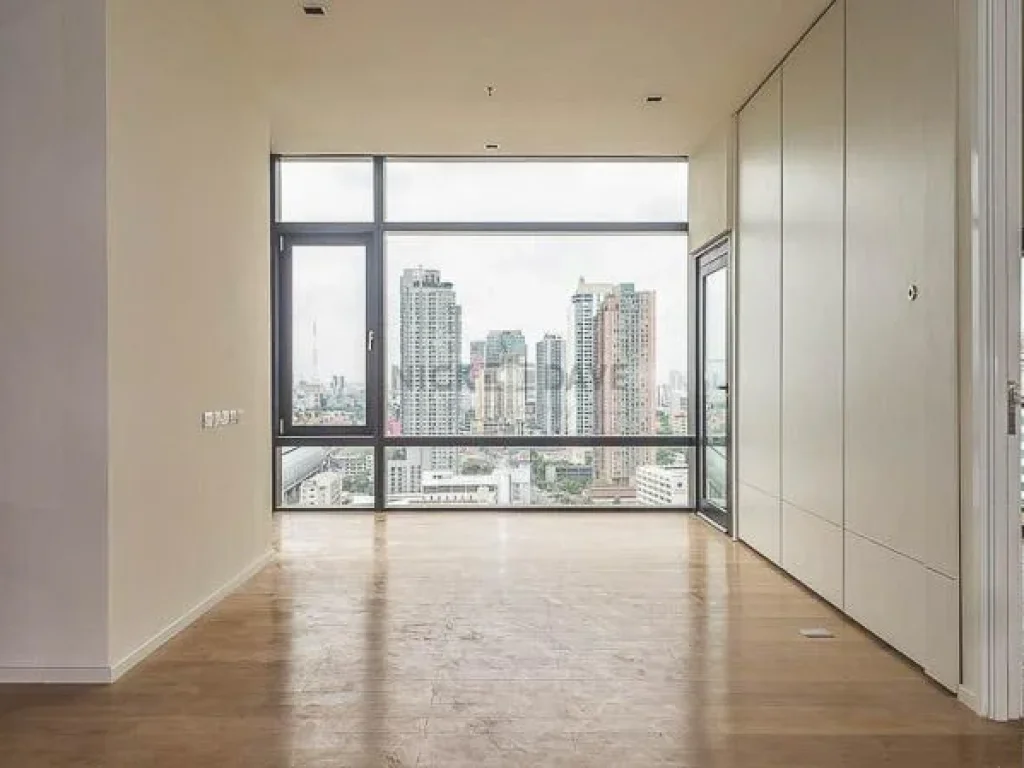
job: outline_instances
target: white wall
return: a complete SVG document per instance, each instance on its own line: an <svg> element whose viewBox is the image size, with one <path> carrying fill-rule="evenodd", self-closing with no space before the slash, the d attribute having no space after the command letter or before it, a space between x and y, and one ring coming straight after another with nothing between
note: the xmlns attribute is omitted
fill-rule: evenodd
<svg viewBox="0 0 1024 768"><path fill-rule="evenodd" d="M728 121L717 127L714 131L689 158L688 180L689 192L688 196L689 246L691 252L697 251L716 237L733 228L735 203L736 121L731 116Z"/></svg>
<svg viewBox="0 0 1024 768"><path fill-rule="evenodd" d="M95 679L107 662L106 513L106 264L104 184L105 168L105 25L103 0L35 0L31 3L6 4L0 12L0 293L0 457L0 680Z"/></svg>
<svg viewBox="0 0 1024 768"><path fill-rule="evenodd" d="M958 436L956 249L956 0L858 0L837 3L784 62L782 69L740 113L738 271L739 299L738 532L747 542L924 667L929 674L952 689L959 683ZM770 487L775 468L767 454L780 423L781 482ZM771 312L781 289L781 325ZM908 301L909 286L919 286L917 301ZM775 405L773 389L781 378L781 396Z"/></svg>
<svg viewBox="0 0 1024 768"><path fill-rule="evenodd" d="M269 409L270 379L268 182L269 140L244 50L237 46L229 6L189 0L167 3L109 0L109 119L110 657L114 666L258 561L270 548L271 517ZM200 412L219 408L244 408L243 424L214 431L200 431Z"/></svg>

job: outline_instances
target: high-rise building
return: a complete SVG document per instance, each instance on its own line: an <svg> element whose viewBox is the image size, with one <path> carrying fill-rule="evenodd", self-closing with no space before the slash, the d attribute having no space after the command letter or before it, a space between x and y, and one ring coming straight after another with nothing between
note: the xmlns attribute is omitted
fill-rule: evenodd
<svg viewBox="0 0 1024 768"><path fill-rule="evenodd" d="M657 395L656 404L658 409L665 410L671 409L672 405L672 391L670 385L662 384L657 386Z"/></svg>
<svg viewBox="0 0 1024 768"><path fill-rule="evenodd" d="M526 415L527 366L525 337L521 330L496 330L488 332L484 345L482 366L475 375L473 406L474 411L473 432L479 434L504 435L521 435L525 433Z"/></svg>
<svg viewBox="0 0 1024 768"><path fill-rule="evenodd" d="M655 294L651 291L636 291L632 283L623 283L606 295L597 310L594 323L595 346L594 353L597 377L595 391L595 423L597 434L623 436L655 434ZM652 463L652 451L648 447L600 448L596 453L596 478L599 483L617 486L627 486L633 484L636 468L641 465Z"/></svg>
<svg viewBox="0 0 1024 768"><path fill-rule="evenodd" d="M400 448L391 452L387 461L387 496L414 494L421 492L421 479L423 454L424 448Z"/></svg>
<svg viewBox="0 0 1024 768"><path fill-rule="evenodd" d="M536 422L540 435L566 435L565 341L560 335L546 334L536 345Z"/></svg>
<svg viewBox="0 0 1024 768"><path fill-rule="evenodd" d="M568 432L573 435L596 435L595 391L597 379L595 356L595 326L596 312L603 298L616 288L613 284L588 283L581 277L572 300L571 331L570 335L571 349L569 356L572 366L570 388L567 400Z"/></svg>
<svg viewBox="0 0 1024 768"><path fill-rule="evenodd" d="M474 393L474 433L496 435L523 435L526 421L526 357L517 353L507 353L495 364L486 364L476 379Z"/></svg>
<svg viewBox="0 0 1024 768"><path fill-rule="evenodd" d="M672 370L669 374L669 387L673 392L685 395L686 391L686 385L685 376L682 371Z"/></svg>
<svg viewBox="0 0 1024 768"><path fill-rule="evenodd" d="M440 271L421 268L403 270L400 288L400 361L401 393L400 416L403 435L452 435L458 433L460 408L459 378L462 337L461 308L458 304L453 284L442 280ZM456 465L456 451L452 448L436 448L423 451L423 469L453 469Z"/></svg>
<svg viewBox="0 0 1024 768"><path fill-rule="evenodd" d="M484 347L484 361L486 365L497 365L506 357L510 355L520 355L525 359L527 355L527 346L524 334L521 330L495 330L488 332ZM481 342L473 342L478 345Z"/></svg>
<svg viewBox="0 0 1024 768"><path fill-rule="evenodd" d="M483 340L470 341L470 355L469 364L471 369L479 369L485 361L486 347L487 342Z"/></svg>

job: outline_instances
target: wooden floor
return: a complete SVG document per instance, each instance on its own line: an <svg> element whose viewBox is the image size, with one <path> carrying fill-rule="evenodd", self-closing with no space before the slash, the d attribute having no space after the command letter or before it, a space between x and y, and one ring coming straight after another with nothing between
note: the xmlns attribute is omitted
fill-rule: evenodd
<svg viewBox="0 0 1024 768"><path fill-rule="evenodd" d="M289 515L279 521L279 559L252 582L112 688L0 688L0 767L85 766L148 768L252 768L302 766L379 768L523 766L653 767L660 766L900 766L1021 766L1021 726L983 723L902 660L754 555L684 514L454 514L392 515L386 523L367 516ZM806 640L798 632L805 627L828 627L835 640Z"/></svg>

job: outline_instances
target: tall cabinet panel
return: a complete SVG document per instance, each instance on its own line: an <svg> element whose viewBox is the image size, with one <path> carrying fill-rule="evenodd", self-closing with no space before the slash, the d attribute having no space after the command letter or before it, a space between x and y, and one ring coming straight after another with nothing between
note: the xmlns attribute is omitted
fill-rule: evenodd
<svg viewBox="0 0 1024 768"><path fill-rule="evenodd" d="M782 536L783 564L788 571L832 602L842 606L843 445L844 117L844 6L839 2L824 16L783 65L782 140L783 149L782 266Z"/></svg>
<svg viewBox="0 0 1024 768"><path fill-rule="evenodd" d="M846 512L846 611L924 666L931 675L951 687L958 682L958 510L955 245L956 0L858 0L847 5L847 32L846 445L845 490Z"/></svg>
<svg viewBox="0 0 1024 768"><path fill-rule="evenodd" d="M781 414L780 374L781 358L781 232L782 206L781 77L777 72L739 114L739 188L737 277L738 281L738 398L736 403L738 480L737 511L738 536L755 549L776 562L781 562L780 462Z"/></svg>

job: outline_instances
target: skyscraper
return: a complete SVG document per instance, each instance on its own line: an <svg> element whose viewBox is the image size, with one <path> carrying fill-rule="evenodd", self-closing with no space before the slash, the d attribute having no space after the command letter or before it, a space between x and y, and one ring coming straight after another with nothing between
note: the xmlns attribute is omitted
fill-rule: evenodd
<svg viewBox="0 0 1024 768"><path fill-rule="evenodd" d="M484 353L484 364L474 381L474 432L480 434L509 435L523 435L526 419L526 399L527 377L526 344L522 330L502 330L488 332Z"/></svg>
<svg viewBox="0 0 1024 768"><path fill-rule="evenodd" d="M521 330L495 330L488 332L484 349L484 360L487 365L498 365L506 357L510 355L520 355L525 359L527 355L527 347L525 337Z"/></svg>
<svg viewBox="0 0 1024 768"><path fill-rule="evenodd" d="M646 435L655 433L655 293L650 291L637 292L632 284L623 283L605 296L597 310L594 322L595 345L594 352L597 377L595 392L595 424L598 435ZM652 462L652 451L648 447L600 448L596 453L596 480L600 483L617 486L632 485L637 466Z"/></svg>
<svg viewBox="0 0 1024 768"><path fill-rule="evenodd" d="M475 384L476 377L484 365L486 348L486 341L480 340L470 341L470 357L469 364L470 372L469 376L471 387Z"/></svg>
<svg viewBox="0 0 1024 768"><path fill-rule="evenodd" d="M595 367L595 319L597 310L604 296L611 292L615 286L611 284L588 283L581 277L572 300L571 333L570 338L572 346L570 356L572 366L570 388L567 404L568 408L568 433L574 435L596 435L595 389L597 377Z"/></svg>
<svg viewBox="0 0 1024 768"><path fill-rule="evenodd" d="M453 283L442 281L440 271L421 268L403 270L400 287L400 314L401 422L403 435L452 435L458 432L460 399L459 382L462 335L461 308L457 303ZM435 448L422 451L424 470L455 468L456 452L451 448Z"/></svg>
<svg viewBox="0 0 1024 768"><path fill-rule="evenodd" d="M541 435L565 435L566 429L565 341L561 336L546 334L536 345L536 422Z"/></svg>

